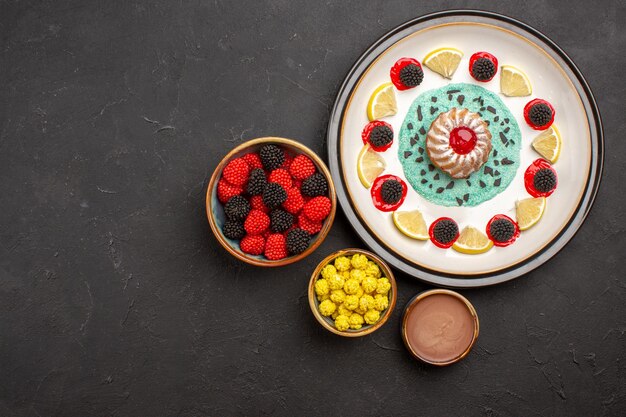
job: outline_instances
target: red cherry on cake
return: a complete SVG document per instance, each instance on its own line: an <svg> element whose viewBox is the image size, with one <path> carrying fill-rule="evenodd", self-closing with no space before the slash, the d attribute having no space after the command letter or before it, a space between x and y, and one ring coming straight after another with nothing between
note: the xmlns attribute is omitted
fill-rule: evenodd
<svg viewBox="0 0 626 417"><path fill-rule="evenodd" d="M539 197L548 197L553 193L557 186L558 180L556 172L547 160L540 158L532 163L527 169L524 176L525 187L529 194L536 198Z"/></svg>
<svg viewBox="0 0 626 417"><path fill-rule="evenodd" d="M554 123L555 111L552 105L544 99L534 99L527 103L524 109L524 118L526 122L532 129L539 130L546 130Z"/></svg>
<svg viewBox="0 0 626 417"><path fill-rule="evenodd" d="M407 193L407 187L404 181L400 178L394 175L384 175L377 177L371 188L371 195L375 207L381 211L388 212L396 210L403 202Z"/></svg>
<svg viewBox="0 0 626 417"><path fill-rule="evenodd" d="M472 151L475 147L477 142L477 136L475 132L470 128L465 126L458 126L451 131L449 136L449 140L450 146L455 153L463 155L468 153Z"/></svg>
<svg viewBox="0 0 626 417"><path fill-rule="evenodd" d="M487 52L477 52L470 57L469 66L469 72L474 79L480 82L487 82L493 79L497 72L498 68L498 61L496 57Z"/></svg>
<svg viewBox="0 0 626 417"><path fill-rule="evenodd" d="M423 80L424 74L420 63L416 59L410 58L401 58L393 66L390 71L391 80L397 89L403 91L418 86Z"/></svg>
<svg viewBox="0 0 626 417"><path fill-rule="evenodd" d="M366 125L362 132L362 139L365 144L369 143L372 149L377 152L382 152L388 149L392 145L394 133L391 125L383 121L375 120Z"/></svg>

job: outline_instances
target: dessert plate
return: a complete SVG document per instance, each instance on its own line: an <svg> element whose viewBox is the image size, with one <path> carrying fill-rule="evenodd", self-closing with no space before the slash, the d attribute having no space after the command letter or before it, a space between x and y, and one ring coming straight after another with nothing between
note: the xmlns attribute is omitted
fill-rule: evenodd
<svg viewBox="0 0 626 417"><path fill-rule="evenodd" d="M357 233L372 250L397 269L428 283L455 288L488 286L516 278L538 267L557 253L574 235L585 219L592 205L601 179L604 147L601 121L594 98L583 76L568 56L553 42L538 31L519 21L494 13L470 10L453 10L422 16L391 30L367 50L352 67L339 91L330 119L328 131L329 164L342 208ZM394 136L391 146L378 154L386 166L380 176L392 175L406 185L406 197L397 211L420 210L427 227L441 217L454 218L460 230L469 225L485 233L490 219L497 215L505 215L515 219L517 202L531 197L525 186L525 172L540 156L530 144L542 131L532 129L524 118L524 107L532 98L546 99L555 109L554 126L558 127L562 141L560 156L552 166L558 175L558 187L548 198L542 218L509 246L492 248L480 254L469 255L452 249L442 249L429 240L417 240L406 236L394 225L391 212L380 210L373 201L371 190L364 186L356 169L363 146L362 132L369 122L368 102L379 86L390 82L390 70L400 58L414 58L421 62L427 54L440 48L453 48L462 52L463 56L454 74L448 79L423 65L424 80L415 88L394 90L397 110L395 114L377 118L391 126ZM453 107L465 108L480 115L491 129L493 148L487 161L468 177L456 179L432 165L425 156L426 134L435 118ZM500 78L502 66L511 66L523 70L532 85L532 94L521 97L509 97L501 93ZM499 65L497 75L490 82L477 82L470 73L470 57L478 51L487 51L497 57Z"/></svg>

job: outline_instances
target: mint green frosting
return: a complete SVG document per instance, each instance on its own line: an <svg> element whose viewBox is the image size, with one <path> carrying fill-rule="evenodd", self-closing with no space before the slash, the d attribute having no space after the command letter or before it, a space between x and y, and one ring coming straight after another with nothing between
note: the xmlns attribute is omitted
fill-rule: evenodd
<svg viewBox="0 0 626 417"><path fill-rule="evenodd" d="M518 124L509 110L498 96L485 88L472 84L456 83L422 93L414 101L408 111L400 130L398 155L405 175L412 188L422 196L433 203L444 206L476 206L492 198L507 188L513 179L520 164L521 134ZM437 168L432 164L426 151L425 141L426 135L432 123L440 114L454 108L466 108L472 112L477 113L489 124L489 129L492 135L492 151L487 162L467 179L455 179Z"/></svg>

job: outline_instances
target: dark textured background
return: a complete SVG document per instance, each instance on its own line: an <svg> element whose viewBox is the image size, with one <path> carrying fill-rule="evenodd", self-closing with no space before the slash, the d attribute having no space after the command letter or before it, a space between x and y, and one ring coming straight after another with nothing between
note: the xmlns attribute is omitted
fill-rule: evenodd
<svg viewBox="0 0 626 417"><path fill-rule="evenodd" d="M208 175L228 149L248 139L269 134L297 138L325 157L325 132L331 104L345 74L363 50L392 27L423 13L457 7L482 7L479 1L214 1L0 1L0 416L159 416L302 415L557 416L626 416L626 312L624 179L626 144L625 92L626 7L623 1L586 2L500 1L491 9L523 20L555 40L581 68L595 93L605 124L607 153L604 181L593 211L579 233L560 254L530 275L497 287L463 292L475 305L481 318L481 336L467 360L446 369L432 369L413 361L402 345L398 328L403 304L426 286L399 273L399 305L388 324L370 337L348 341L324 331L309 313L305 290L310 271L322 257L339 248L361 245L340 213L326 242L309 259L278 271L252 268L227 255L209 232L203 207Z"/></svg>

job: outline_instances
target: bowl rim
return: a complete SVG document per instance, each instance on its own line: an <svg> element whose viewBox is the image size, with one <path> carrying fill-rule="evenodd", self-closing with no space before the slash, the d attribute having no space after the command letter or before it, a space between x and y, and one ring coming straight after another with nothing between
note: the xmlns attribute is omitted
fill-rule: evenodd
<svg viewBox="0 0 626 417"><path fill-rule="evenodd" d="M317 266L314 270L309 280L308 291L309 306L316 320L327 330L339 336L351 338L361 337L372 333L380 328L387 322L394 310L397 299L397 286L395 278L391 269L379 256L367 250L356 248L346 248L334 252L325 257ZM322 316L317 307L314 285L321 272L322 268L332 260L340 256L348 254L353 255L357 253L365 255L371 260L376 262L389 280L391 287L391 295L388 307L385 312L375 324L371 325L367 325L356 331L340 331L332 325Z"/></svg>
<svg viewBox="0 0 626 417"><path fill-rule="evenodd" d="M419 293L412 297L407 303L404 309L401 325L401 332L403 341L406 348L411 354L415 358L425 363L436 366L446 366L458 362L467 356L472 349L478 338L480 325L478 316L474 307L470 301L462 295L457 292L447 289L431 289ZM472 340L463 353L458 356L447 361L443 361L435 362L422 357L411 347L408 341L406 326L408 318L408 314L413 307L420 301L428 297L437 294L444 294L452 296L463 302L468 309L473 319L474 329Z"/></svg>
<svg viewBox="0 0 626 417"><path fill-rule="evenodd" d="M331 174L323 160L312 150L306 146L294 140L280 137L267 136L253 139L240 144L227 153L221 160L214 170L209 182L206 193L206 212L209 224L214 235L224 249L236 258L252 265L266 267L277 267L287 265L298 261L313 253L325 239L332 226L335 217L337 205L335 186ZM311 158L327 180L329 188L329 197L331 201L331 211L323 224L322 228L308 248L302 253L275 261L263 259L257 259L239 252L233 248L221 233L213 215L213 205L211 197L212 191L219 180L224 167L235 155L254 145L272 143L294 148Z"/></svg>

